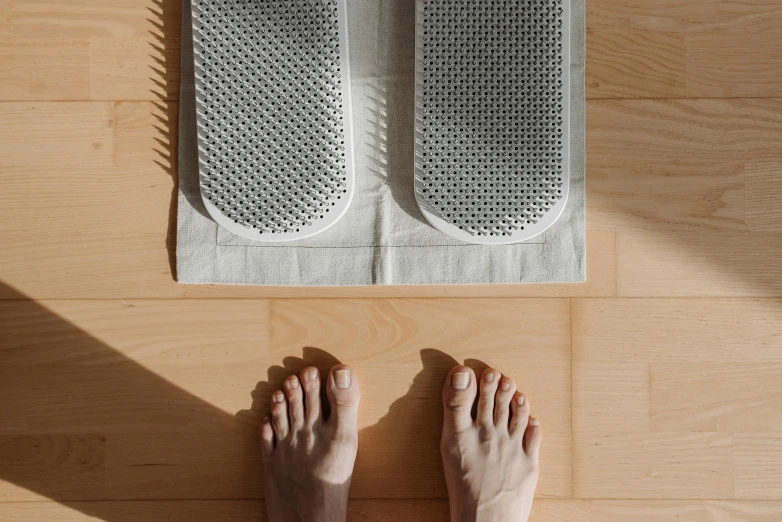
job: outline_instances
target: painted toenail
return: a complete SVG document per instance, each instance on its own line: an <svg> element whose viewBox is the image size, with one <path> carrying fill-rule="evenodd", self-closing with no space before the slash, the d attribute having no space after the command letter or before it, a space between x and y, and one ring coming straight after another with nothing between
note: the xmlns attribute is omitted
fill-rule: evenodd
<svg viewBox="0 0 782 522"><path fill-rule="evenodd" d="M339 370L334 372L334 377L337 388L344 389L350 387L351 381L351 375L349 370Z"/></svg>
<svg viewBox="0 0 782 522"><path fill-rule="evenodd" d="M524 404L525 399L524 396L519 396L521 397L517 397L516 401L519 406L523 406Z"/></svg>
<svg viewBox="0 0 782 522"><path fill-rule="evenodd" d="M287 382L289 389L297 389L299 384L297 379L292 379Z"/></svg>
<svg viewBox="0 0 782 522"><path fill-rule="evenodd" d="M307 374L307 378L311 381L313 381L317 379L318 375L318 371L316 370L310 370Z"/></svg>
<svg viewBox="0 0 782 522"><path fill-rule="evenodd" d="M493 382L495 377L493 373L491 372L487 372L484 377L487 382Z"/></svg>
<svg viewBox="0 0 782 522"><path fill-rule="evenodd" d="M279 392L275 394L274 398L275 402L280 403L281 403L284 401L284 397L282 393L280 392Z"/></svg>
<svg viewBox="0 0 782 522"><path fill-rule="evenodd" d="M535 426L539 426L539 424L538 420L531 420L530 425Z"/></svg>
<svg viewBox="0 0 782 522"><path fill-rule="evenodd" d="M452 373L451 381L452 387L457 390L465 390L468 386L470 381L470 377L469 373L465 372L458 372L453 374Z"/></svg>
<svg viewBox="0 0 782 522"><path fill-rule="evenodd" d="M510 384L506 382L504 383L502 383L501 387L502 391L508 391L510 388Z"/></svg>

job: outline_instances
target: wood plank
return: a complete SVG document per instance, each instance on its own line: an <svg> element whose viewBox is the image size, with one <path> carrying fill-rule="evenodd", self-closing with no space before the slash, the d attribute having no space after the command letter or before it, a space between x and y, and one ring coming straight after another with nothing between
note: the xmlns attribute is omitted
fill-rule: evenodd
<svg viewBox="0 0 782 522"><path fill-rule="evenodd" d="M106 440L104 436L91 434L67 435L20 435L0 435L0 498L0 502L38 499L42 496L64 500L86 498L104 498L104 484Z"/></svg>
<svg viewBox="0 0 782 522"><path fill-rule="evenodd" d="M573 359L578 362L611 364L641 362L664 363L713 363L762 362L782 363L782 337L777 324L782 301L774 299L586 299L573 301Z"/></svg>
<svg viewBox="0 0 782 522"><path fill-rule="evenodd" d="M618 295L625 297L766 297L782 296L782 265L769 261L782 258L782 233L726 231L702 229L697 231L618 231L617 236L617 261Z"/></svg>
<svg viewBox="0 0 782 522"><path fill-rule="evenodd" d="M96 238L94 234L71 233L66 238L59 234L51 235L41 232L35 235L2 230L0 234L0 270L7 285L0 285L0 295L4 299L13 299L21 292L35 298L55 297L98 299L133 299L139 297L171 298L183 296L184 290L172 277L173 266L174 238L165 232L155 232L139 236L120 236Z"/></svg>
<svg viewBox="0 0 782 522"><path fill-rule="evenodd" d="M719 160L731 164L778 157L782 154L782 99L700 99L696 100L588 100L587 105L587 121L591 122L587 140L587 155L590 159L590 168L638 168L639 163L648 167L663 167L669 165L695 166L699 165L714 166Z"/></svg>
<svg viewBox="0 0 782 522"><path fill-rule="evenodd" d="M625 31L615 29L611 31L587 31L587 55L585 81L587 98L681 98L686 96L685 41L683 34L676 32L643 31L639 30Z"/></svg>
<svg viewBox="0 0 782 522"><path fill-rule="evenodd" d="M631 433L612 435L590 434L578 434L574 439L573 474L575 498L664 499L724 499L733 498L733 440L731 435L703 433L680 434L658 433Z"/></svg>
<svg viewBox="0 0 782 522"><path fill-rule="evenodd" d="M210 425L234 425L233 414L251 407L250 393L268 365L268 304L264 301L156 301L68 301L36 302L25 301L0 301L0 335L4 340L0 355L1 366L18 375L17 382L4 382L4 394L17 392L26 396L25 427L37 433L120 433L169 431L177 433L208 430ZM225 315L216 324L212 319L217 308Z"/></svg>
<svg viewBox="0 0 782 522"><path fill-rule="evenodd" d="M25 38L16 38L2 37L0 41L0 101L52 101L65 100L72 101L89 99L90 80L89 75L89 42L85 39Z"/></svg>
<svg viewBox="0 0 782 522"><path fill-rule="evenodd" d="M4 204L0 206L0 222L5 223L0 229L11 240L19 236L46 237L51 241L67 242L70 237L87 239L92 238L93 246L98 248L103 238L154 235L154 230L164 237L171 210L173 182L163 168L148 169L140 166L125 168L94 168L50 170L47 174L38 169L21 168L5 169L0 179L0 190ZM10 249L24 247L8 240L3 246Z"/></svg>
<svg viewBox="0 0 782 522"><path fill-rule="evenodd" d="M3 383L2 390L0 394L0 409L3 413L3 419L0 425L0 434L24 433L27 428L27 414L29 407L27 391L27 384L24 379L15 368L6 365L0 368L0 383Z"/></svg>
<svg viewBox="0 0 782 522"><path fill-rule="evenodd" d="M782 499L782 435L776 434L769 434L737 433L734 437L735 499L759 499L778 500Z"/></svg>
<svg viewBox="0 0 782 522"><path fill-rule="evenodd" d="M607 522L624 522L630 520L637 522L772 522L782 519L782 502L700 500L669 501L601 500L591 501L592 516L594 521Z"/></svg>
<svg viewBox="0 0 782 522"><path fill-rule="evenodd" d="M685 36L686 58L686 91L688 97L782 97L782 30L778 24L775 28L764 29L755 27L739 28L733 25L707 31L689 32Z"/></svg>
<svg viewBox="0 0 782 522"><path fill-rule="evenodd" d="M113 131L114 109L111 103L76 102L72 103L9 102L0 104L0 168L22 167L27 168L74 168L88 164L94 167L107 167L112 165L114 148Z"/></svg>
<svg viewBox="0 0 782 522"><path fill-rule="evenodd" d="M746 363L734 361L729 363L652 363L650 371L650 423L652 431L763 432L782 432L782 365L766 363Z"/></svg>
<svg viewBox="0 0 782 522"><path fill-rule="evenodd" d="M587 4L587 19L588 27L595 30L622 28L662 31L698 31L707 32L726 27L746 29L765 30L779 28L782 21L782 6L774 0L731 1L726 0L596 0Z"/></svg>
<svg viewBox="0 0 782 522"><path fill-rule="evenodd" d="M683 165L679 163L651 166L640 165L618 168L588 168L587 198L589 202L587 220L593 226L621 230L680 231L699 231L705 229L740 231L746 230L745 217L745 207L757 198L751 199L745 188L745 167L743 163L727 161L711 163L705 162L695 165ZM772 185L768 198L776 197L776 191ZM759 208L756 202L752 207Z"/></svg>
<svg viewBox="0 0 782 522"><path fill-rule="evenodd" d="M62 126L67 127L74 122L69 119L85 117L89 120L102 121L106 117L110 127L106 133L112 149L104 160L110 160L114 167L88 164L69 165L66 159L55 165L26 164L6 169L6 174L0 183L8 201L4 206L10 217L30 208L29 200L34 198L62 215L46 213L43 217L65 224L71 229L80 229L88 225L85 214L94 222L88 208L81 212L75 211L85 205L104 206L94 210L105 219L117 216L117 220L108 223L112 229L123 222L138 224L138 230L146 232L155 228L162 231L167 225L172 192L175 188L176 157L177 103L127 102L115 104L100 103L44 104L50 110L39 115L32 109L29 118L47 118L52 111L60 110L70 112L62 115ZM46 135L46 128L58 122L42 120L29 122L31 132ZM52 135L51 141L64 143L45 143L35 145L66 149L70 142L69 137ZM44 228L33 220L34 212L41 214L40 208L33 207L26 215L19 216L22 225L30 221L39 229ZM137 206L151 201L155 204L152 208L136 208L132 214L128 204Z"/></svg>
<svg viewBox="0 0 782 522"><path fill-rule="evenodd" d="M165 500L161 501L123 501L69 502L65 505L55 502L23 502L3 504L0 513L0 522L15 522L22 519L31 522L44 522L66 520L74 522L85 522L96 518L113 522L126 522L138 520L188 520L194 522L269 522L263 500ZM448 502L440 499L351 499L348 505L347 522L417 522L423 520L430 522L446 522L450 520ZM573 500L553 500L547 499L534 502L530 522L543 522L553 520L564 522L589 522L589 502Z"/></svg>
<svg viewBox="0 0 782 522"><path fill-rule="evenodd" d="M148 35L144 37L93 37L90 41L89 59L90 67L90 99L97 100L178 100L179 94L180 66L180 37L160 37Z"/></svg>
<svg viewBox="0 0 782 522"><path fill-rule="evenodd" d="M32 297L78 298L147 297L179 297L185 292L172 277L175 234L176 119L177 103L131 102L115 103L88 102L63 104L36 104L43 109L25 116L30 134L44 137L18 148L19 130L8 145L25 151L36 150L33 162L26 157L20 166L9 166L1 181L0 234L4 247L0 253L0 260L5 282ZM102 118L109 122L101 138L111 145L85 157L74 155L69 146L74 141L91 150L89 128L80 134L79 129L92 123L103 125ZM0 158L0 164L11 159L19 152ZM0 105L0 112L5 108L16 104ZM21 129L23 145L26 129ZM40 155L41 147L50 149Z"/></svg>
<svg viewBox="0 0 782 522"><path fill-rule="evenodd" d="M745 220L749 229L755 231L761 231L778 232L782 231L782 174L782 161L772 162L757 161L745 164L744 172L745 182Z"/></svg>
<svg viewBox="0 0 782 522"><path fill-rule="evenodd" d="M165 172L172 180L176 180L177 172L178 121L179 103L162 101L154 102L143 101L139 102L128 101L115 103L116 124L114 130L115 147L114 164L119 167L143 167L152 172Z"/></svg>
<svg viewBox="0 0 782 522"><path fill-rule="evenodd" d="M106 494L108 498L124 500L137 499L235 499L258 498L262 495L260 447L258 441L257 426L237 422L234 427L221 422L210 430L186 434L161 431L150 433L110 434L106 459Z"/></svg>
<svg viewBox="0 0 782 522"><path fill-rule="evenodd" d="M568 299L506 299L502 300L480 299L465 300L449 299L374 299L370 300L273 300L271 312L271 354L274 359L309 346L316 346L331 353L338 359L350 360L355 364L362 362L410 364L420 361L420 349L429 348L446 352L453 359L479 358L502 369L502 362L516 361L537 366L570 366L570 304Z"/></svg>
<svg viewBox="0 0 782 522"><path fill-rule="evenodd" d="M579 362L573 365L573 431L579 433L589 432L600 433L631 432L649 432L649 365L645 363L601 363Z"/></svg>
<svg viewBox="0 0 782 522"><path fill-rule="evenodd" d="M719 13L686 23L686 15L676 17L657 11L656 16L661 25L652 26L647 19L641 27L625 23L603 26L604 19L613 16L604 12L588 17L586 86L588 98L690 98L779 97L781 93L782 68L779 64L782 57L782 33L778 26L767 26L769 14L753 12L757 6L742 3L736 13L737 17L745 14L748 23L735 22L721 23ZM643 1L625 16L632 18L641 10L665 2ZM670 8L696 9L694 4L670 4ZM750 24L752 18L761 23Z"/></svg>
<svg viewBox="0 0 782 522"><path fill-rule="evenodd" d="M54 0L8 0L10 15L10 28L15 36L26 37L122 37L143 36L151 30L160 30L161 26L179 31L181 26L181 2L177 0L115 0L108 4L99 0L69 0L65 2Z"/></svg>

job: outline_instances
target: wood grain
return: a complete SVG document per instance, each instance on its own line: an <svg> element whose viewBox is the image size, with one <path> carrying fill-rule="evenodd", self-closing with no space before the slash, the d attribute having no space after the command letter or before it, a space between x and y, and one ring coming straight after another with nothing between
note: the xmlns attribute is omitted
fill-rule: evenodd
<svg viewBox="0 0 782 522"><path fill-rule="evenodd" d="M740 499L778 499L782 497L782 437L778 434L759 434L746 433L734 435L735 480L735 498Z"/></svg>
<svg viewBox="0 0 782 522"><path fill-rule="evenodd" d="M745 220L749 230L758 231L778 232L782 231L782 200L779 196L782 192L782 162L768 162L759 161L746 163L744 167L746 208L745 209Z"/></svg>
<svg viewBox="0 0 782 522"><path fill-rule="evenodd" d="M67 500L85 498L105 498L105 466L106 438L96 434L65 435L51 434L53 435L0 435L0 486L0 502L22 500L37 500L43 498L56 498L60 500Z"/></svg>
<svg viewBox="0 0 782 522"><path fill-rule="evenodd" d="M678 501L640 501L600 500L591 502L592 520L603 522L624 522L629 520L641 522L772 522L782 518L782 502L760 502L707 500L703 501L692 500Z"/></svg>
<svg viewBox="0 0 782 522"><path fill-rule="evenodd" d="M18 38L0 37L0 101L36 101L85 100L89 98L90 83L89 42L82 38Z"/></svg>
<svg viewBox="0 0 782 522"><path fill-rule="evenodd" d="M773 28L739 27L731 25L707 31L692 31L685 33L686 61L686 91L688 97L782 97L782 30L779 25ZM757 18L769 20L769 16Z"/></svg>
<svg viewBox="0 0 782 522"><path fill-rule="evenodd" d="M580 434L574 438L573 472L574 496L578 498L671 499L726 499L733 498L734 485L733 440L731 435L706 433L676 434L664 433L628 433L612 435Z"/></svg>
<svg viewBox="0 0 782 522"><path fill-rule="evenodd" d="M782 99L713 99L681 100L590 100L587 104L587 119L590 123L587 141L587 154L591 159L590 168L614 168L663 167L671 165L699 166L714 166L719 162L735 163L778 157L782 151Z"/></svg>
<svg viewBox="0 0 782 522"><path fill-rule="evenodd" d="M650 367L650 399L649 422L653 431L761 432L782 432L782 365L766 363L745 363L737 360L730 363L709 364L701 362L693 364L652 363Z"/></svg>
<svg viewBox="0 0 782 522"><path fill-rule="evenodd" d="M718 363L732 364L740 362L782 362L782 336L778 325L782 301L774 299L594 299L574 300L572 320L573 328L573 361L605 364L646 362L661 363Z"/></svg>
<svg viewBox="0 0 782 522"><path fill-rule="evenodd" d="M587 98L673 98L686 96L686 82L685 59L686 54L685 39L681 33L648 31L587 31L587 67L585 79Z"/></svg>
<svg viewBox="0 0 782 522"><path fill-rule="evenodd" d="M5 505L0 513L0 522L15 522L23 519L31 522L43 522L53 520L66 520L77 522L92 520L97 517L118 522L128 522L142 520L186 520L198 522L269 522L263 500L169 500L136 502L130 501L69 502L67 506L53 502L20 502ZM430 522L446 522L450 520L447 501L438 499L353 499L348 506L347 522L417 522L423 520ZM543 499L534 503L530 522L545 522L553 520L564 522L590 522L590 505L587 501Z"/></svg>
<svg viewBox="0 0 782 522"><path fill-rule="evenodd" d="M112 130L114 115L112 103L56 103L21 102L0 104L0 168L73 168L88 164L94 167L107 167L112 165L114 144Z"/></svg>
<svg viewBox="0 0 782 522"><path fill-rule="evenodd" d="M10 29L15 37L122 37L145 36L153 27L165 24L173 29L176 22L180 22L181 2L170 0L115 0L110 4L97 0L69 0L65 2L54 0L7 0Z"/></svg>
<svg viewBox="0 0 782 522"><path fill-rule="evenodd" d="M573 393L573 407L572 416L574 433L648 432L650 424L649 413L649 364L637 362L631 363L605 363L575 362L572 371Z"/></svg>
<svg viewBox="0 0 782 522"><path fill-rule="evenodd" d="M782 296L782 265L768 261L782 256L782 233L720 231L704 229L696 232L657 232L645 231L617 233L617 261L618 295L624 297L763 297Z"/></svg>
<svg viewBox="0 0 782 522"><path fill-rule="evenodd" d="M96 37L91 38L89 50L90 91L89 95L91 100L179 100L180 57L180 43L178 38L147 35L143 37L108 38Z"/></svg>

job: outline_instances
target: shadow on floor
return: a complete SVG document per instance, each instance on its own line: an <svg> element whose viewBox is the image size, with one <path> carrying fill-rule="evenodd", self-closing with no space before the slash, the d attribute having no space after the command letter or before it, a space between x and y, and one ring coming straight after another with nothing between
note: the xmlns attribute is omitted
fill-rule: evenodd
<svg viewBox="0 0 782 522"><path fill-rule="evenodd" d="M262 519L260 460L257 433L259 420L268 413L269 398L287 376L313 364L325 373L338 359L316 347L304 347L302 357L285 357L282 366L269 367L266 379L253 388L247 383L252 399L250 407L233 416L178 387L32 300L1 284L12 300L0 301L0 335L4 340L0 356L0 394L4 420L0 433L0 479L33 493L29 498L44 497L101 520L123 522L139 515L138 503L113 501L144 499L143 517L150 520L173 519L184 504L166 500L236 499L244 501L243 509L257 519ZM378 423L360 430L360 445L374 448L403 443L413 448L422 435L439 439L441 419L431 414L439 408L439 389L448 370L457 362L445 353L431 349L421 350L422 367L406 394L395 401ZM440 466L435 441L423 447L426 454L414 455L406 462L391 461L383 454L359 453L356 473L376 485L384 480L392 487L418 467L426 466L430 483L432 466ZM444 485L427 483L423 492L444 491ZM36 328L36 342L31 344L28 334ZM22 491L13 499L28 498ZM470 362L475 367L486 366L476 361ZM373 385L365 380L365 390Z"/></svg>

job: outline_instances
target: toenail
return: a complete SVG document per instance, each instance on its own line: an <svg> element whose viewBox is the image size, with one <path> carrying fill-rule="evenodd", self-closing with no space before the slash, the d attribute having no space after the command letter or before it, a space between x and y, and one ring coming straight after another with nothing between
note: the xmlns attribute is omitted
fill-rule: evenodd
<svg viewBox="0 0 782 522"><path fill-rule="evenodd" d="M277 392L274 397L274 401L278 403L282 403L284 401L284 397L282 393L281 392Z"/></svg>
<svg viewBox="0 0 782 522"><path fill-rule="evenodd" d="M487 372L484 377L487 382L493 382L495 377L493 373L494 372Z"/></svg>
<svg viewBox="0 0 782 522"><path fill-rule="evenodd" d="M524 396L521 396L517 397L516 401L519 406L523 406L525 401L525 400Z"/></svg>
<svg viewBox="0 0 782 522"><path fill-rule="evenodd" d="M295 379L290 379L287 383L288 387L291 389L297 389L299 384L297 379L293 378Z"/></svg>
<svg viewBox="0 0 782 522"><path fill-rule="evenodd" d="M538 420L533 419L532 421L531 419L530 425L535 426L539 426L539 424Z"/></svg>
<svg viewBox="0 0 782 522"><path fill-rule="evenodd" d="M307 374L307 378L311 381L312 381L316 380L318 375L318 371L316 370L310 370Z"/></svg>
<svg viewBox="0 0 782 522"><path fill-rule="evenodd" d="M334 377L337 388L344 389L350 387L351 381L351 375L349 370L338 370L334 372Z"/></svg>
<svg viewBox="0 0 782 522"><path fill-rule="evenodd" d="M510 384L506 382L503 382L501 386L502 391L508 391L510 388Z"/></svg>
<svg viewBox="0 0 782 522"><path fill-rule="evenodd" d="M451 381L452 387L457 390L464 390L468 387L470 380L470 376L468 372L459 372L452 374Z"/></svg>

